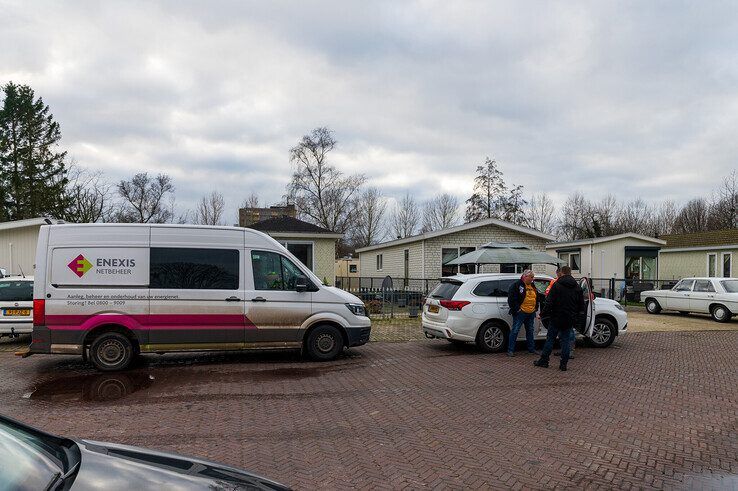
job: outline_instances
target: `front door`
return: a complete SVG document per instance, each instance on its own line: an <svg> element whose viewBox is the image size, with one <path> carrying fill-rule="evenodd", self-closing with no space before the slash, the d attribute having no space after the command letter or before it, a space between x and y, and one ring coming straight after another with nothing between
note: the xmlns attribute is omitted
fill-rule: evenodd
<svg viewBox="0 0 738 491"><path fill-rule="evenodd" d="M244 314L242 267L242 251L235 248L150 247L150 313L148 317L149 339L148 351L219 349L243 349L245 323Z"/></svg>
<svg viewBox="0 0 738 491"><path fill-rule="evenodd" d="M296 287L297 279L305 275L291 259L274 251L251 250L250 261L246 269L247 283L245 294L245 311L247 320L246 339L246 347L301 347L301 325L312 315L312 293L308 284L308 291L297 292Z"/></svg>
<svg viewBox="0 0 738 491"><path fill-rule="evenodd" d="M591 337L594 324L594 297L589 280L587 277L580 279L580 285L583 291L585 310L586 315L584 319L583 332L586 337Z"/></svg>
<svg viewBox="0 0 738 491"><path fill-rule="evenodd" d="M689 303L690 307L689 310L693 312L709 313L709 306L714 300L716 291L711 280L704 279L700 280L696 280L691 294Z"/></svg>
<svg viewBox="0 0 738 491"><path fill-rule="evenodd" d="M683 279L675 286L673 290L669 291L667 295L666 306L667 309L681 311L690 311L690 298L692 291L694 280L690 279Z"/></svg>

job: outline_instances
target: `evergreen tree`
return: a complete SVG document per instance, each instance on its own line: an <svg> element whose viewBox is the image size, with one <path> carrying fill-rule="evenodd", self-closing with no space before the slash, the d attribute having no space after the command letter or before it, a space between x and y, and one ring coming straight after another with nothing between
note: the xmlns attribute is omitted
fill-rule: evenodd
<svg viewBox="0 0 738 491"><path fill-rule="evenodd" d="M478 175L474 180L474 191L471 197L466 200L467 207L465 214L465 221L468 222L488 218L501 218L502 205L506 200L507 189L504 181L502 172L498 169L496 161L492 160L487 156L483 165L479 165L476 170Z"/></svg>
<svg viewBox="0 0 738 491"><path fill-rule="evenodd" d="M43 216L63 216L68 199L65 189L68 181L65 163L66 152L59 151L58 146L61 136L60 127L41 98L36 98L33 90L28 85L17 85L11 82L2 87L3 101L0 107L0 220L17 220Z"/></svg>

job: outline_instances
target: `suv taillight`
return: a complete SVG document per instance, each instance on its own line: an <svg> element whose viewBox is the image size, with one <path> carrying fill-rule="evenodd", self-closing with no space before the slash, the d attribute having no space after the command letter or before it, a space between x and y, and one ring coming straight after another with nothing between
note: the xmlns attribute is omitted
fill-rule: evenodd
<svg viewBox="0 0 738 491"><path fill-rule="evenodd" d="M33 299L33 326L41 326L45 325L45 299Z"/></svg>
<svg viewBox="0 0 738 491"><path fill-rule="evenodd" d="M460 311L465 306L471 303L470 301L445 300L444 300L441 300L440 303L441 306L451 311Z"/></svg>

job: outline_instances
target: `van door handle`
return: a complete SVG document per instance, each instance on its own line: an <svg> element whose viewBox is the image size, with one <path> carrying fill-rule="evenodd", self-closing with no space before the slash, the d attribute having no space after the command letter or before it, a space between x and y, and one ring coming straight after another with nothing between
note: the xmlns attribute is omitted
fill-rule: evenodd
<svg viewBox="0 0 738 491"><path fill-rule="evenodd" d="M267 300L263 297L259 296L259 297L252 298L251 301L256 302L266 302Z"/></svg>
<svg viewBox="0 0 738 491"><path fill-rule="evenodd" d="M225 300L229 302L234 302L241 301L241 299L235 296L232 296L225 299Z"/></svg>

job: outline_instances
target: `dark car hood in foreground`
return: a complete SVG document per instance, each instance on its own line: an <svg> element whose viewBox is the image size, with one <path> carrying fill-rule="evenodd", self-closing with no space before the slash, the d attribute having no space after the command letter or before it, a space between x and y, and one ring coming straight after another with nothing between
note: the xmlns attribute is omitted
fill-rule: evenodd
<svg viewBox="0 0 738 491"><path fill-rule="evenodd" d="M81 452L81 465L72 485L72 490L91 490L142 489L193 490L198 489L221 490L286 490L288 487L238 469L211 462L129 446L85 440L75 440Z"/></svg>

